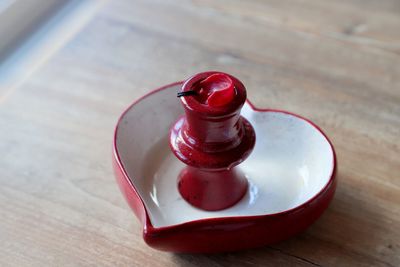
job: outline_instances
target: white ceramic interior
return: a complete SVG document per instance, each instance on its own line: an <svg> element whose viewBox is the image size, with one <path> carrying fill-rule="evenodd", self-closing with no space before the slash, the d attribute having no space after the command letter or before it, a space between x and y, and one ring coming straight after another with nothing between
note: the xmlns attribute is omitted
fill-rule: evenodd
<svg viewBox="0 0 400 267"><path fill-rule="evenodd" d="M184 166L170 151L167 138L170 127L184 111L175 93L181 88L178 84L148 95L130 108L123 116L118 126L116 136L116 147L123 165L132 182L143 200L151 221L154 227L163 227L200 219L221 217L263 215L277 213L294 208L306 202L318 194L328 182L332 174L334 166L333 150L324 135L308 122L293 115L275 111L261 112L255 111L246 103L242 110L242 115L251 122L256 132L256 145L250 157L239 166L245 173L250 183L249 190L243 199L231 208L219 211L204 211L193 207L183 200L177 189L177 175Z"/></svg>

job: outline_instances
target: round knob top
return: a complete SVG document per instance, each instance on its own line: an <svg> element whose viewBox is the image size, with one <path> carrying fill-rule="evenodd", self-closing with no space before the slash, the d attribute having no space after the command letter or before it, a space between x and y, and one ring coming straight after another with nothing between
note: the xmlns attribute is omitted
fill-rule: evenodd
<svg viewBox="0 0 400 267"><path fill-rule="evenodd" d="M195 92L194 97L201 103L205 105L209 105L211 107L217 107L224 106L228 104L232 101L235 96L235 89L234 84L232 80L228 75L221 73L215 73L200 81L194 84L192 90Z"/></svg>
<svg viewBox="0 0 400 267"><path fill-rule="evenodd" d="M197 74L185 81L182 87L181 94L191 93L188 95L180 98L185 110L190 110L202 116L210 116L214 117L225 116L237 111L240 110L246 100L246 90L244 85L236 78L228 74L214 71L215 72L205 72Z"/></svg>

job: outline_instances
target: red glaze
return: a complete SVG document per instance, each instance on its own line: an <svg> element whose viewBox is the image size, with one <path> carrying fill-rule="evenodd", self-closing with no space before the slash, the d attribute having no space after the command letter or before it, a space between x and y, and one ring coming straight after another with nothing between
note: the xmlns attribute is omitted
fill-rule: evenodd
<svg viewBox="0 0 400 267"><path fill-rule="evenodd" d="M170 145L173 152L179 159L189 166L180 173L178 180L178 189L183 198L194 206L206 210L219 210L230 207L239 201L247 191L247 181L243 174L239 173L234 167L245 159L249 155L255 144L255 134L251 124L240 115L240 111L246 99L246 93L245 88L241 82L228 74L216 72L204 72L196 75L187 80L182 87L182 91L196 91L199 95L181 97L186 116L179 119L172 128L170 134Z"/></svg>
<svg viewBox="0 0 400 267"><path fill-rule="evenodd" d="M121 161L116 144L117 129L126 112L143 99L162 90L167 90L183 82L177 82L160 88L153 91L134 102L121 116L115 129L113 147L113 165L115 172L115 176L122 193L135 214L142 223L143 227L143 237L146 243L153 248L165 251L192 253L210 253L234 251L262 246L283 240L303 231L317 219L329 205L335 193L337 181L336 176L337 169L336 154L331 142L319 127L309 120L290 112L270 109L258 109L247 99L247 103L257 112L281 112L295 116L307 122L314 127L326 138L330 145L333 153L333 166L330 179L323 189L308 201L294 208L279 213L256 216L243 216L203 219L166 227L154 228L142 199L130 179L142 179L142 177L129 177Z"/></svg>
<svg viewBox="0 0 400 267"><path fill-rule="evenodd" d="M235 95L235 88L233 82L230 77L222 73L217 73L211 75L197 84L197 86L194 86L194 90L198 93L198 97L194 97L200 102L206 105L214 107L222 106L226 105L234 99Z"/></svg>
<svg viewBox="0 0 400 267"><path fill-rule="evenodd" d="M247 190L248 185L247 180L244 175L240 173L239 174L235 167L229 170L217 171L211 171L193 168L189 166L183 170L180 174L178 182L178 189L184 199L196 207L199 207L205 210L218 210L230 207L243 197Z"/></svg>

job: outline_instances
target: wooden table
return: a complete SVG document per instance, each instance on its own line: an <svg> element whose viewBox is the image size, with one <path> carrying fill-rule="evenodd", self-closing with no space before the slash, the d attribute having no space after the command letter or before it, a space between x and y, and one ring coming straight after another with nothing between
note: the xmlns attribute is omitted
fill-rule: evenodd
<svg viewBox="0 0 400 267"><path fill-rule="evenodd" d="M197 266L400 266L400 2L395 0L376 1L352 0L328 1L246 1L120 0L108 2L80 32L19 87L11 92L1 92L0 113L0 266ZM307 116L322 127L331 138L337 150L339 166L337 192L331 205L321 218L304 233L281 243L243 252L211 255L174 254L156 251L146 246L141 237L141 227L120 193L114 180L111 164L111 144L114 126L121 111L135 99L158 86L182 79L203 70L221 70L237 76L247 85L249 97L257 106L284 109Z"/></svg>

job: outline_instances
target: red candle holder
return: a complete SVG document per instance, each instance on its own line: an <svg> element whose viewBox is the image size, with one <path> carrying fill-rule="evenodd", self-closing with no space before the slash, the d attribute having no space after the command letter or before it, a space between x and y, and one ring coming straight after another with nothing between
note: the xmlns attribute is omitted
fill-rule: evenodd
<svg viewBox="0 0 400 267"><path fill-rule="evenodd" d="M221 72L203 72L192 77L183 84L180 99L185 111L185 116L181 117L173 126L170 132L170 147L176 157L188 166L180 172L178 179L178 189L182 197L193 206L206 210L219 210L227 208L235 204L243 197L247 190L248 184L246 177L235 167L249 156L255 144L255 132L250 123L240 115L240 111L246 100L246 91L244 86L239 80L232 76Z"/></svg>

